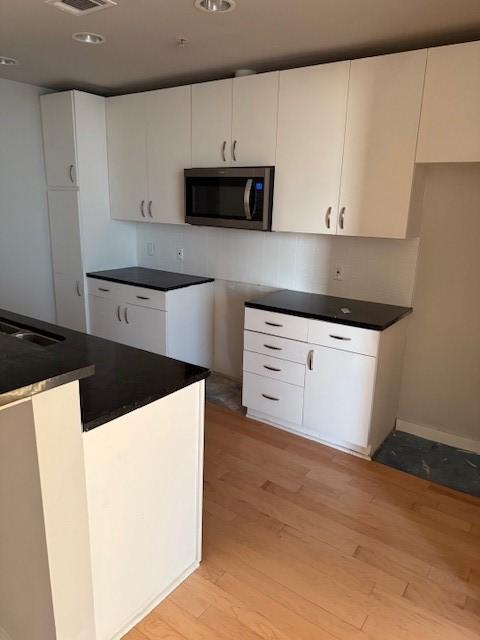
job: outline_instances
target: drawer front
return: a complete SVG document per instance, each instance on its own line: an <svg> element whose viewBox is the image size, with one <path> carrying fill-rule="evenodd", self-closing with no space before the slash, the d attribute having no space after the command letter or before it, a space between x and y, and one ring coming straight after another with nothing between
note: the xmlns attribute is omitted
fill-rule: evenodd
<svg viewBox="0 0 480 640"><path fill-rule="evenodd" d="M166 310L166 293L134 286L111 282L94 278L87 278L88 294L108 298L119 302L137 305L160 310Z"/></svg>
<svg viewBox="0 0 480 640"><path fill-rule="evenodd" d="M283 337L306 342L308 335L308 320L305 318L255 309L247 308L245 310L245 329Z"/></svg>
<svg viewBox="0 0 480 640"><path fill-rule="evenodd" d="M303 416L303 401L304 391L302 387L297 386L258 375L249 372L245 372L243 378L243 405L249 408L272 416L285 421L301 425Z"/></svg>
<svg viewBox="0 0 480 640"><path fill-rule="evenodd" d="M308 329L309 342L313 344L330 347L366 355L377 356L379 343L380 333L376 331L345 325L313 320L309 320Z"/></svg>
<svg viewBox="0 0 480 640"><path fill-rule="evenodd" d="M305 365L247 351L244 351L243 360L243 368L244 372L248 372L264 376L298 386L304 387L305 381L305 373L306 369Z"/></svg>
<svg viewBox="0 0 480 640"><path fill-rule="evenodd" d="M305 343L251 331L244 331L244 349L250 351L302 364L306 364L308 349L308 345Z"/></svg>

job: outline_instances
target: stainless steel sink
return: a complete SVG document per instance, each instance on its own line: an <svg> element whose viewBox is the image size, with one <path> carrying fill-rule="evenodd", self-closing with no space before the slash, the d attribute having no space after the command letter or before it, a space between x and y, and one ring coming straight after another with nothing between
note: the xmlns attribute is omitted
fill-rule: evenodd
<svg viewBox="0 0 480 640"><path fill-rule="evenodd" d="M0 334L8 335L23 341L42 347L46 347L56 343L60 342L65 338L59 337L55 337L36 332L29 329L20 327L4 321L0 319Z"/></svg>

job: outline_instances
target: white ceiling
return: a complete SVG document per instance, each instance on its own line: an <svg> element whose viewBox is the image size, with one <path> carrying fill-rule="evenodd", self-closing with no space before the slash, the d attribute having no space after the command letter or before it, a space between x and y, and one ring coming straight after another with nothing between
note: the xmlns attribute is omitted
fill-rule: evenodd
<svg viewBox="0 0 480 640"><path fill-rule="evenodd" d="M480 0L237 0L237 10L224 14L208 14L195 9L193 0L118 0L117 7L86 16L76 17L57 10L39 0L0 0L0 55L18 58L22 64L16 68L0 67L0 77L32 83L57 89L80 88L107 95L117 93L230 76L235 69L247 67L262 71L330 60L480 38ZM79 44L70 38L77 31L91 31L105 34L108 42L98 46ZM187 37L190 43L182 50L175 45L177 37Z"/></svg>

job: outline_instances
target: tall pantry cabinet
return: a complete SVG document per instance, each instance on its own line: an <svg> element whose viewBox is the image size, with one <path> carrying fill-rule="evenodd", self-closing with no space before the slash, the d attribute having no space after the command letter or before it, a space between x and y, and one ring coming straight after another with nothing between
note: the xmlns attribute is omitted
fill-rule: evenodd
<svg viewBox="0 0 480 640"><path fill-rule="evenodd" d="M127 263L136 264L136 244L134 231L129 224L113 221L110 217L107 162L105 98L77 91L45 94L40 98L44 143L54 284L57 322L62 326L81 331L86 331L88 314L84 283L84 276L87 271L119 267Z"/></svg>

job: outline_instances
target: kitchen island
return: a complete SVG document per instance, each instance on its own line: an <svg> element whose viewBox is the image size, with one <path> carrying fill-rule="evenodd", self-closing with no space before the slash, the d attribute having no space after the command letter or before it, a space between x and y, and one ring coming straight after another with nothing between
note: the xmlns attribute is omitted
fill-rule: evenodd
<svg viewBox="0 0 480 640"><path fill-rule="evenodd" d="M111 640L119 638L199 565L201 554L201 520L203 455L204 382L209 370L0 310L0 638L8 640Z"/></svg>

